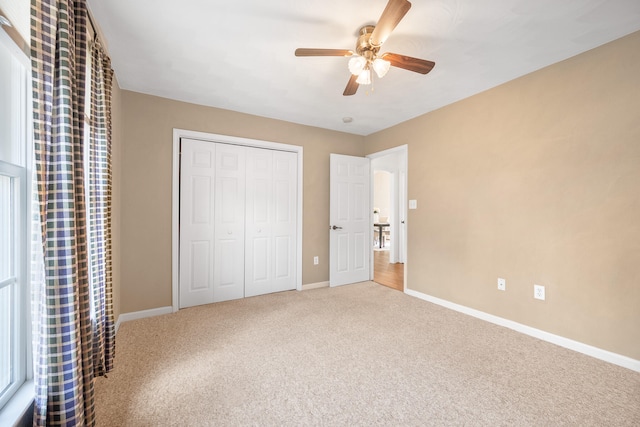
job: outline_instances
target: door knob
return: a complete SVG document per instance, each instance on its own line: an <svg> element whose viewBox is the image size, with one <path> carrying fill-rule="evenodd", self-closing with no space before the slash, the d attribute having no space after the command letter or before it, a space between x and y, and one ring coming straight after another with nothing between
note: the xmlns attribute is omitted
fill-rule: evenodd
<svg viewBox="0 0 640 427"><path fill-rule="evenodd" d="M329 228L335 230L339 229L342 229L342 227L337 226L333 225L335 226L333 226Z"/></svg>

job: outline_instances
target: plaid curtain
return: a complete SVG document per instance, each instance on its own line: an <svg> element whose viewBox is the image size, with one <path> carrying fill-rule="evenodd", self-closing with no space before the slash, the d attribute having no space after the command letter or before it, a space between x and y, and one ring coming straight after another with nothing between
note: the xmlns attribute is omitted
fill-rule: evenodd
<svg viewBox="0 0 640 427"><path fill-rule="evenodd" d="M96 41L92 47L92 62L89 167L89 228L90 232L89 245L91 272L91 283L94 307L93 312L94 337L93 346L93 364L97 375L103 375L112 369L115 346L114 338L115 330L112 296L111 214L112 175L111 156L111 93L113 73L109 59L100 43Z"/></svg>
<svg viewBox="0 0 640 427"><path fill-rule="evenodd" d="M95 425L93 377L109 370L113 353L113 321L104 322L113 316L110 305L110 239L102 248L87 247L87 213L85 205L85 142L84 127L87 50L87 10L85 0L31 0L31 45L33 92L35 187L37 192L42 246L42 280L34 286L34 378L36 385L34 425ZM90 226L103 228L109 225L110 166L107 153L106 167L99 161L98 171L105 169L107 174L90 172L94 179L106 181L105 189L97 190L96 199L106 198L107 209L103 206L89 215ZM110 132L101 131L96 134L107 151ZM101 268L94 274L93 257L104 259ZM103 231L93 238L109 240L111 231ZM99 355L100 351L109 351L109 357ZM93 313L92 307L99 308L97 317ZM111 81L103 79L103 87ZM110 109L110 103L103 108Z"/></svg>

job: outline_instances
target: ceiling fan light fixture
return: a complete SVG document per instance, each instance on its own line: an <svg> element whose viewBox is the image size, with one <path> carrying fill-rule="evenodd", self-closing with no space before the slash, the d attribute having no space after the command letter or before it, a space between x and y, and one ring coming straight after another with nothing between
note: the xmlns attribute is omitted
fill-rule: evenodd
<svg viewBox="0 0 640 427"><path fill-rule="evenodd" d="M358 84L363 85L367 85L371 84L371 70L367 67L360 73L356 81Z"/></svg>
<svg viewBox="0 0 640 427"><path fill-rule="evenodd" d="M348 67L351 74L343 93L344 97L356 94L359 85L371 85L370 92L373 92L373 79L384 77L391 66L422 74L428 74L435 65L435 62L389 52L385 52L378 57L381 47L398 24L404 17L411 7L411 2L407 0L387 0L387 4L378 21L375 25L365 25L359 29L356 44L354 50L340 49L331 49L299 48L295 50L295 56L336 56L349 58Z"/></svg>
<svg viewBox="0 0 640 427"><path fill-rule="evenodd" d="M360 56L354 56L349 60L348 67L350 72L354 75L360 75L363 71L367 65L367 61L364 57Z"/></svg>
<svg viewBox="0 0 640 427"><path fill-rule="evenodd" d="M372 67L376 73L379 78L381 78L385 76L388 71L390 67L390 62L380 58L376 58L372 63Z"/></svg>

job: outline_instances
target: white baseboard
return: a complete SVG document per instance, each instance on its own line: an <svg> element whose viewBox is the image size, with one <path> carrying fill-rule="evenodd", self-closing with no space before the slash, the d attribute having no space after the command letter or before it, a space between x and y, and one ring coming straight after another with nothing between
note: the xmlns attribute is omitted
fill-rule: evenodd
<svg viewBox="0 0 640 427"><path fill-rule="evenodd" d="M169 306L167 307L163 307L152 309L135 312L126 313L120 314L116 323L115 328L117 333L121 323L129 321L162 315L169 314L173 313L173 308Z"/></svg>
<svg viewBox="0 0 640 427"><path fill-rule="evenodd" d="M322 282L307 284L302 285L302 289L303 291L306 290L316 289L320 288L329 287L329 283L327 280L326 282Z"/></svg>
<svg viewBox="0 0 640 427"><path fill-rule="evenodd" d="M622 367L638 372L640 372L640 361L618 354L550 333L531 327L477 310L412 290L406 289L406 294L476 318L490 322L542 340Z"/></svg>

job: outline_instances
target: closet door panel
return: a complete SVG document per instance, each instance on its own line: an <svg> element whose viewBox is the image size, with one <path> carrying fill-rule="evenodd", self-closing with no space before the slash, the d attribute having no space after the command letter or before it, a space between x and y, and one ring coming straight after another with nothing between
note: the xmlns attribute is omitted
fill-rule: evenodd
<svg viewBox="0 0 640 427"><path fill-rule="evenodd" d="M181 158L180 243L180 306L185 307L295 289L297 242L297 154L288 152L218 143L188 140Z"/></svg>
<svg viewBox="0 0 640 427"><path fill-rule="evenodd" d="M285 280L290 279L293 271L292 264L292 255L291 251L293 246L292 243L292 239L288 236L275 237L275 264L274 279L279 280Z"/></svg>
<svg viewBox="0 0 640 427"><path fill-rule="evenodd" d="M295 289L296 267L295 269L296 237L297 226L296 219L297 193L297 157L296 153L273 151L273 202L272 206L273 218L273 242L272 246L273 262L273 271L271 292L277 292Z"/></svg>
<svg viewBox="0 0 640 427"><path fill-rule="evenodd" d="M269 253L270 243L270 239L266 238L257 237L252 239L252 252L249 257L249 261L246 268L250 271L247 275L248 281L256 285L267 283L269 279L269 265L268 261L270 258ZM250 295L253 292L249 292Z"/></svg>
<svg viewBox="0 0 640 427"><path fill-rule="evenodd" d="M182 139L181 144L181 187L180 210L180 284L179 306L183 308L213 302L213 259L214 237L214 200L213 193L215 172L214 168L215 150L214 144L194 140Z"/></svg>
<svg viewBox="0 0 640 427"><path fill-rule="evenodd" d="M271 285L273 273L272 262L272 225L273 217L271 208L273 197L272 183L273 165L273 151L254 148L247 148L247 157L246 230L246 269L245 292L246 296L254 296L272 292Z"/></svg>
<svg viewBox="0 0 640 427"><path fill-rule="evenodd" d="M215 185L215 239L214 272L214 302L236 299L244 297L244 247L245 189L246 183L245 179L246 167L244 151L245 147L223 144L216 144Z"/></svg>

